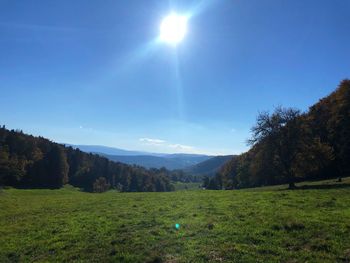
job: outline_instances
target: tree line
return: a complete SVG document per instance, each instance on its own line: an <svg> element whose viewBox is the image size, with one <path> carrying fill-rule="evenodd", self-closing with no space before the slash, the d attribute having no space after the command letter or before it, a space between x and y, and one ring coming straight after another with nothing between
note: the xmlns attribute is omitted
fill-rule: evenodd
<svg viewBox="0 0 350 263"><path fill-rule="evenodd" d="M172 173L164 168L160 169L146 169L142 167L129 165L121 163L110 161L106 158L95 154L91 154L56 143L42 137L36 137L25 134L19 130L9 130L4 125L0 129L0 185L7 186L31 188L59 188L66 184L70 184L88 191L101 192L113 188L123 191L170 191L174 189L171 183L171 177Z"/></svg>
<svg viewBox="0 0 350 263"><path fill-rule="evenodd" d="M350 174L350 80L343 80L334 92L314 105L306 112L302 112L298 109L278 107L272 113L266 112L259 113L256 123L251 130L251 138L247 141L252 148L247 152L235 157L225 164L219 173L213 178L204 178L203 185L210 189L233 189L288 183L290 188L294 188L297 181L312 179L324 179L336 177L341 178Z"/></svg>

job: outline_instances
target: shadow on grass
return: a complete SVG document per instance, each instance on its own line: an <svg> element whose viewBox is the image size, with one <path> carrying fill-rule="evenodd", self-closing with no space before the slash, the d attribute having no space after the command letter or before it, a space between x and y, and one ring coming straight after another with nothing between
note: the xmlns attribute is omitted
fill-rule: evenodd
<svg viewBox="0 0 350 263"><path fill-rule="evenodd" d="M348 184L342 183L344 184L339 183L337 184L323 184L307 185L297 186L296 188L292 189L287 188L282 190L306 190L315 189L319 190L326 189L337 189L350 188L350 184Z"/></svg>

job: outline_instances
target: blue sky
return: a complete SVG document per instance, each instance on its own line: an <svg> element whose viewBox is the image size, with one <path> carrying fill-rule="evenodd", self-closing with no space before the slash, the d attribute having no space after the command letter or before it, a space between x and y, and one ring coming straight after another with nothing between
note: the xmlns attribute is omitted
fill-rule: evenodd
<svg viewBox="0 0 350 263"><path fill-rule="evenodd" d="M77 144L96 144L135 150L158 152L185 152L219 154L240 153L247 150L246 139L259 111L272 109L278 105L297 107L304 110L336 88L341 79L350 78L350 22L349 18L350 0L289 1L283 0L234 0L174 1L132 0L124 1L106 0L102 1L70 0L50 1L0 0L0 123L12 129L20 128L25 132L50 138L55 141ZM191 15L188 24L188 32L184 40L175 47L157 41L161 19L172 11Z"/></svg>

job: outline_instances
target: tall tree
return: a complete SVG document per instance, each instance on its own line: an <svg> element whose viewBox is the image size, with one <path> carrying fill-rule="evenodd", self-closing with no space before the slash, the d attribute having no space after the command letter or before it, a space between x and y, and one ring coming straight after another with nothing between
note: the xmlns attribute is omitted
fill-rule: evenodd
<svg viewBox="0 0 350 263"><path fill-rule="evenodd" d="M300 118L301 115L299 110L291 108L287 108L277 107L271 115L266 112L260 113L257 118L257 124L252 129L252 137L248 142L253 145L260 143L267 143L273 147L274 149L273 153L275 162L274 164L276 169L280 171L287 179L290 188L295 188L295 175L293 172L293 164L299 151L302 146L301 134L302 132Z"/></svg>
<svg viewBox="0 0 350 263"><path fill-rule="evenodd" d="M252 129L252 138L249 142L254 145L264 145L263 153L269 153L271 162L270 167L274 167L275 170L280 172L286 179L289 184L289 188L294 188L296 177L302 177L313 171L318 171L322 166L327 165L329 161L333 158L332 153L332 149L328 144L320 142L320 139L314 138L309 126L305 120L305 115L301 115L300 111L296 109L277 107L271 115L267 113L261 113L257 119L257 123Z"/></svg>
<svg viewBox="0 0 350 263"><path fill-rule="evenodd" d="M54 145L51 150L48 154L46 158L46 163L47 171L49 175L49 180L48 185L51 187L55 187L59 188L60 187L68 182L68 176L69 166L67 162L67 158L63 148L62 147L58 145Z"/></svg>

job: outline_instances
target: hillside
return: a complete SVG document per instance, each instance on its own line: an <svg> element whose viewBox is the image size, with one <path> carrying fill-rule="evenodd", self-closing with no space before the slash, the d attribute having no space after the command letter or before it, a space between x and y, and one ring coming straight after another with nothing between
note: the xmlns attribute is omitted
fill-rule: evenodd
<svg viewBox="0 0 350 263"><path fill-rule="evenodd" d="M213 176L214 175L221 169L223 165L234 157L233 155L228 155L226 156L216 156L197 164L184 169L184 173L185 172L192 175Z"/></svg>
<svg viewBox="0 0 350 263"><path fill-rule="evenodd" d="M106 190L111 187L123 191L168 191L174 189L170 182L170 173L166 170L148 170L144 168L111 161L98 155L85 153L77 149L58 144L41 137L36 137L25 134L21 131L9 130L4 126L0 128L0 186L11 186L27 188L59 188L68 183L74 186L82 188L88 191L101 191Z"/></svg>
<svg viewBox="0 0 350 263"><path fill-rule="evenodd" d="M273 113L262 112L257 118L257 123L252 129L252 136L250 142L253 146L248 152L244 153L229 161L222 169L217 177L212 180L211 186L216 189L226 188L226 189L251 187L287 183L293 188L295 183L301 180L316 179L322 179L336 177L340 178L350 174L350 80L344 80L339 85L337 89L314 105L306 112L301 113L298 109L277 107Z"/></svg>
<svg viewBox="0 0 350 263"><path fill-rule="evenodd" d="M75 189L67 188L56 190L20 190L12 189L0 191L0 262L149 262L316 262L350 262L350 226L349 222L350 214L350 178L339 184L332 181L305 183L298 185L300 190L288 191L286 185L267 188L231 191L216 191L200 190L163 193L119 193L115 191L99 194L84 193ZM174 229L176 223L180 224L179 230Z"/></svg>

